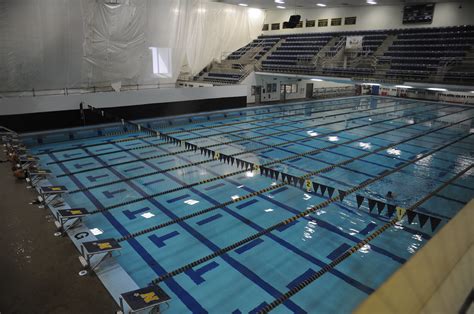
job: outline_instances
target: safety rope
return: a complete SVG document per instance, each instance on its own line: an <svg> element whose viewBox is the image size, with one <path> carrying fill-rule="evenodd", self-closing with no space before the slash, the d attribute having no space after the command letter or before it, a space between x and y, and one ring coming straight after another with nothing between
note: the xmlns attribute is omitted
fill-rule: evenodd
<svg viewBox="0 0 474 314"><path fill-rule="evenodd" d="M260 314L268 313L306 287L326 273L330 271L343 261L345 260L378 236L398 222L400 217L395 217L363 240L354 245L317 272L300 282L269 304L265 306L257 312ZM474 167L474 165L470 165L448 181L444 183L411 206L407 210L408 212L412 212L422 204L433 197L450 184L462 176Z"/></svg>
<svg viewBox="0 0 474 314"><path fill-rule="evenodd" d="M107 168L136 162L150 160L158 158L176 155L190 151L190 147L197 147L197 145L187 143L189 144L185 144L186 149L148 157L144 158L140 158L128 161L107 165ZM241 139L232 141L218 143L200 147L206 149L218 146L233 144L246 141L254 141L258 139L287 133L287 131L279 131L279 132L250 137L241 137ZM336 134L340 132L351 130L371 125L390 121L413 115L413 113L409 113L405 115L369 123L364 125L347 128L338 131L323 133L317 135L311 138L313 139L318 138L331 134ZM228 156L235 156L267 149L270 147L277 147L300 141L302 139L298 139L289 141L271 146L249 150L233 154ZM90 168L62 174L56 177L62 177L74 175L81 173L103 169L102 165L101 167ZM344 120L340 120L317 125L317 127L348 121L344 118ZM291 131L305 130L309 127L302 127ZM367 117L373 117L387 113L378 113ZM391 111L390 113L407 110L405 109L398 109L400 110ZM97 155L90 155L83 158L95 157ZM151 146L150 145L146 145L137 148L137 149ZM193 164L188 164L187 166L193 166ZM210 162L214 160L209 160L205 162ZM111 153L119 152L118 150ZM186 139L188 141L194 139ZM167 142L163 144L169 144ZM465 109L459 112L466 110Z"/></svg>
<svg viewBox="0 0 474 314"><path fill-rule="evenodd" d="M358 157L355 157L321 169L316 170L299 177L294 177L288 174L284 174L280 172L281 176L283 182L248 194L234 199L231 201L225 202L197 212L184 216L175 219L137 232L123 237L118 240L119 242L123 241L152 232L167 226L192 218L241 201L275 190L292 183L296 186L299 184L301 189L304 184L307 192L313 192L317 193L318 187L319 184L312 182L309 183L304 181L314 175L327 172L337 167L345 165L354 161L368 156L397 145L410 141L414 139L445 128L449 126L444 126L436 129L427 131L420 134L413 138L403 140L364 154ZM389 207L389 216L393 213L390 209L390 204ZM330 197L332 197L333 192L328 192ZM276 179L279 180L280 176L276 174ZM295 178L292 181L284 178ZM336 189L325 186L333 191ZM321 190L322 194L324 195L324 190ZM380 213L383 208L379 208Z"/></svg>
<svg viewBox="0 0 474 314"><path fill-rule="evenodd" d="M120 179L92 186L70 191L69 194L72 194L105 186L137 179L162 173L182 169L186 167L194 166L217 160L215 158L198 162L155 171L123 179ZM324 148L320 148L304 153L296 154L286 158L278 160L262 165L264 167L276 162L284 161L304 156L308 154L314 154L323 150L331 149L343 145L345 145L371 137L396 130L413 125L404 125L388 130L383 130L370 135L368 135L341 143L337 143ZM261 144L267 147L238 153L230 155L225 155L228 157L233 158L238 155L245 154L259 150L286 145L291 142L295 142L299 140L295 140L273 145ZM380 123L387 121L383 120L378 122L353 127L339 131L340 132ZM436 118L417 122L416 124L423 123L440 118ZM391 120L403 118L404 117L399 117L388 119L387 120ZM235 175L243 172L235 172L228 175ZM333 132L328 134L337 134L338 132ZM239 164L245 164L242 160ZM455 113L447 114L448 116ZM253 164L250 168L254 168ZM464 110L470 110L469 108ZM220 178L216 178L217 181ZM423 134L419 136L425 135Z"/></svg>
<svg viewBox="0 0 474 314"><path fill-rule="evenodd" d="M136 140L134 139L129 138L111 141L103 143L90 144L78 147L74 147L61 149L42 152L37 154L38 155L53 153L62 152L76 149L94 147L109 144L126 142ZM335 104L327 106L334 106L335 108L328 109L316 111L310 111L310 113L317 113L336 110L343 109L348 109L356 107L354 105L338 108L336 108L340 105ZM93 108L92 111L96 112L105 118L108 117L112 117L110 114L89 105L89 108ZM136 130L126 130L128 131L107 133L108 136L113 135L119 135L132 133L136 133ZM113 116L114 121L119 122L120 120L123 124L129 121ZM243 124L251 122L258 122L262 120L258 119L256 120L239 122ZM146 138L155 137L152 135L146 135L146 136L139 137L144 139ZM246 115L245 117L257 115L264 115L262 114L256 114L252 115ZM227 126L227 124L220 124L219 126L223 127ZM204 123L203 121L199 121L199 123ZM300 109L295 110L304 110L304 108ZM305 113L297 115L303 115L307 113ZM273 113L280 113L280 111L276 111L278 112ZM268 112L263 114L269 114ZM282 110L281 112L286 111Z"/></svg>
<svg viewBox="0 0 474 314"><path fill-rule="evenodd" d="M454 140L439 146L427 153L421 154L416 158L407 162L380 175L364 182L346 191L338 190L338 195L335 196L294 216L279 222L254 234L224 248L219 249L208 255L160 276L152 281L151 284L158 284L163 281L182 273L194 267L224 254L241 246L262 236L271 232L276 229L292 223L297 220L321 209L336 201L341 201L348 195L362 189L371 184L412 164L464 139L474 134L470 133L460 137Z"/></svg>
<svg viewBox="0 0 474 314"><path fill-rule="evenodd" d="M56 161L47 163L49 165L84 159L92 157L97 157L122 152L137 150L150 147L158 147L169 143L163 143L143 145L136 147L125 149L119 149L114 151L97 154L66 159ZM257 126L244 129L218 133L218 134L199 136L187 139L185 140L189 142L189 141L218 136L229 135L234 135L234 133L238 133L248 131L264 128L267 126ZM344 115L353 112L345 112L343 113L339 113L322 117L314 117L291 121L289 122L276 123L271 126L283 126L293 124L300 122L327 118L335 116ZM187 152L187 150L183 150L175 153L165 154L155 156L151 156L146 159L163 157L178 153ZM208 146L210 147L240 142L245 140L237 140L233 141L220 143ZM374 111L374 109L364 109L356 112ZM351 121L359 118L352 118L350 119L346 119L336 122L343 122L347 120ZM393 107L393 105L382 107L380 107L375 110ZM355 106L348 106L350 107L339 108L336 110L343 109L351 109ZM145 139L155 136L145 136L136 139ZM241 122L251 124L258 121L251 121ZM306 129L308 127L301 127L293 131ZM316 113L324 112L328 110L320 111L311 112L311 114ZM406 108L404 109L396 110L391 112L396 112L406 110ZM281 131L274 135L285 133L287 131ZM372 115L373 117L384 113ZM258 138L264 137L265 135L258 136ZM431 104L423 106L435 106ZM85 146L74 148L76 149L85 147ZM104 143L100 145L105 145L110 143ZM227 126L223 124L220 127ZM193 130L185 130L189 132ZM328 111L332 111L335 109L332 109Z"/></svg>

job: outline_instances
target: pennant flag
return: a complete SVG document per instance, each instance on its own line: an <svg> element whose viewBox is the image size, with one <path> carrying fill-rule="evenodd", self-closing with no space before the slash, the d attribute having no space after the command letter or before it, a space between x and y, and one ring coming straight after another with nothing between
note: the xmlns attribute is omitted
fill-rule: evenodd
<svg viewBox="0 0 474 314"><path fill-rule="evenodd" d="M418 213L418 218L420 223L420 227L423 227L427 221L429 217L430 216L428 216L424 214Z"/></svg>
<svg viewBox="0 0 474 314"><path fill-rule="evenodd" d="M404 209L406 208L396 207L397 215L397 219L400 220L402 219L406 212L406 209Z"/></svg>
<svg viewBox="0 0 474 314"><path fill-rule="evenodd" d="M264 168L265 176L268 177L269 173L270 170L268 168ZM273 178L273 175L272 176Z"/></svg>
<svg viewBox="0 0 474 314"><path fill-rule="evenodd" d="M321 195L322 193L323 197L325 193L327 187L324 185L320 184Z"/></svg>
<svg viewBox="0 0 474 314"><path fill-rule="evenodd" d="M236 160L236 164L237 168L240 168L240 160L238 159L234 159Z"/></svg>
<svg viewBox="0 0 474 314"><path fill-rule="evenodd" d="M377 204L378 214L380 215L383 210L384 209L386 204L384 202L378 201Z"/></svg>
<svg viewBox="0 0 474 314"><path fill-rule="evenodd" d="M266 169L268 172L267 168L261 167L260 168L260 175L263 175Z"/></svg>
<svg viewBox="0 0 474 314"><path fill-rule="evenodd" d="M357 205L359 209L364 200L364 197L359 195L356 195Z"/></svg>
<svg viewBox="0 0 474 314"><path fill-rule="evenodd" d="M269 171L270 176L273 180L275 173L275 171L271 169L268 169Z"/></svg>
<svg viewBox="0 0 474 314"><path fill-rule="evenodd" d="M371 199L368 199L369 207L369 212L373 212L372 211L374 208L376 204L376 201Z"/></svg>
<svg viewBox="0 0 474 314"><path fill-rule="evenodd" d="M417 213L413 211L410 210L406 211L406 212L408 220L408 223L411 224L415 217Z"/></svg>
<svg viewBox="0 0 474 314"><path fill-rule="evenodd" d="M335 190L336 189L328 186L327 188L328 192L330 198L332 198L332 196Z"/></svg>
<svg viewBox="0 0 474 314"><path fill-rule="evenodd" d="M340 199L341 203L342 202L346 195L346 191L340 190L338 190Z"/></svg>
<svg viewBox="0 0 474 314"><path fill-rule="evenodd" d="M231 165L233 166L235 159L234 157L230 157Z"/></svg>
<svg viewBox="0 0 474 314"><path fill-rule="evenodd" d="M300 188L303 188L303 183L304 185L305 181L303 178L300 178L299 181Z"/></svg>
<svg viewBox="0 0 474 314"><path fill-rule="evenodd" d="M306 180L305 181L305 185L307 192L311 192L313 187L312 182L308 179Z"/></svg>
<svg viewBox="0 0 474 314"><path fill-rule="evenodd" d="M432 231L434 231L440 223L441 221L441 219L434 217L431 216L430 218L430 222Z"/></svg>
<svg viewBox="0 0 474 314"><path fill-rule="evenodd" d="M281 172L282 180L283 182L287 182L286 178L286 174L282 173Z"/></svg>
<svg viewBox="0 0 474 314"><path fill-rule="evenodd" d="M319 186L319 184L315 182L312 182L313 186L314 192L317 193Z"/></svg>
<svg viewBox="0 0 474 314"><path fill-rule="evenodd" d="M201 156L204 152L204 148L200 147L200 150Z"/></svg>
<svg viewBox="0 0 474 314"><path fill-rule="evenodd" d="M278 180L279 178L280 172L278 171L274 171L275 175L275 180Z"/></svg>
<svg viewBox="0 0 474 314"><path fill-rule="evenodd" d="M390 217L392 216L396 209L396 206L395 205L387 204L387 216Z"/></svg>

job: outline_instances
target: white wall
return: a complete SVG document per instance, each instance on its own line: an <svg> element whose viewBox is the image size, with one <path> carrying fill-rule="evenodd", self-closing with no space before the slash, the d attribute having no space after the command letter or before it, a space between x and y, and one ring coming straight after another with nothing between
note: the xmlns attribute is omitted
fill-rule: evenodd
<svg viewBox="0 0 474 314"><path fill-rule="evenodd" d="M0 98L0 115L22 114L29 113L68 110L73 110L78 109L81 102L93 105L99 108L126 106L144 104L162 103L205 99L209 99L229 97L242 97L247 95L247 91L246 86L240 85L224 86L193 88L179 88L153 89L133 91L94 93L80 95L24 97Z"/></svg>
<svg viewBox="0 0 474 314"><path fill-rule="evenodd" d="M397 6L382 6L376 5L370 6L346 7L287 10L267 10L265 23L281 23L288 20L290 15L299 14L303 21L303 28L287 29L276 31L263 31L262 35L313 32L330 32L343 31L387 29L405 28L426 27L438 27L474 24L474 0L468 1L456 2L448 3L437 3L435 7L434 15L432 24L402 24L403 9L403 5ZM355 25L330 26L330 18L342 18L342 24L344 24L344 17L357 16L357 21ZM317 27L317 19L329 19L328 27ZM306 19L311 20L316 20L316 27L304 28ZM462 9L458 8L462 3Z"/></svg>

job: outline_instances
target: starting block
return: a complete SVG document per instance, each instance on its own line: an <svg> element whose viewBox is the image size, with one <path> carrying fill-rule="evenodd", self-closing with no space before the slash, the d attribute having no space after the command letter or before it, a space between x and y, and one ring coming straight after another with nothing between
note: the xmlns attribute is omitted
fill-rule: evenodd
<svg viewBox="0 0 474 314"><path fill-rule="evenodd" d="M20 166L23 170L28 169L37 163L39 159L38 157L27 155L23 155L19 156L19 164Z"/></svg>
<svg viewBox="0 0 474 314"><path fill-rule="evenodd" d="M68 193L67 187L63 186L43 186L39 188L39 190L40 195L38 196L38 200L42 205L43 207L52 204L53 201L58 201L58 198L61 198L63 194Z"/></svg>
<svg viewBox="0 0 474 314"><path fill-rule="evenodd" d="M29 183L32 185L30 186L35 186L38 182L52 175L52 173L50 170L36 169L32 169L28 171L27 170L28 176L26 179L27 183Z"/></svg>
<svg viewBox="0 0 474 314"><path fill-rule="evenodd" d="M155 309L161 304L170 300L171 298L157 285L153 285L151 286L121 294L120 303L120 307L124 313L123 302L124 300L130 308L130 313L134 313L143 311L148 310L147 312L159 313L159 311L152 311Z"/></svg>
<svg viewBox="0 0 474 314"><path fill-rule="evenodd" d="M55 224L58 230L62 234L63 234L68 230L72 228L77 224L81 222L82 222L82 218L88 215L89 215L89 211L87 209L83 208L73 208L69 209L61 209L57 211L57 219L55 222ZM65 228L65 224L69 221L72 221L70 220L74 220L74 221Z"/></svg>
<svg viewBox="0 0 474 314"><path fill-rule="evenodd" d="M86 242L83 242L81 246L81 255L79 259L84 268L93 270L99 266L106 257L111 256L114 251L118 251L122 248L118 242L118 241L112 238L108 238L110 239L105 239ZM91 265L91 258L95 255L99 254L104 254L94 266Z"/></svg>

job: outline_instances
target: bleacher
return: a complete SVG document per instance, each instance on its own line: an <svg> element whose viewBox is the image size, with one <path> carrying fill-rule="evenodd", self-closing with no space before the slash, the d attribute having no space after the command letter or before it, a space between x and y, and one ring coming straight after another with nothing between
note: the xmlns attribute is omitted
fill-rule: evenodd
<svg viewBox="0 0 474 314"><path fill-rule="evenodd" d="M456 27L396 29L369 31L318 33L308 33L260 36L249 44L231 53L226 60L238 62L251 59L260 70L270 72L293 73L348 77L363 77L433 81L460 82L474 83L474 67L461 67L466 60L466 55L472 52L474 60L474 26L458 26ZM362 49L350 51L352 59L359 61L353 64L348 63L345 68L329 61L336 57L344 46L346 36L363 36ZM203 71L199 76L202 81L226 84L237 84L245 77L245 73L234 73L237 71L213 71L209 72ZM383 44L389 36L393 38ZM327 62L321 62L318 58Z"/></svg>

